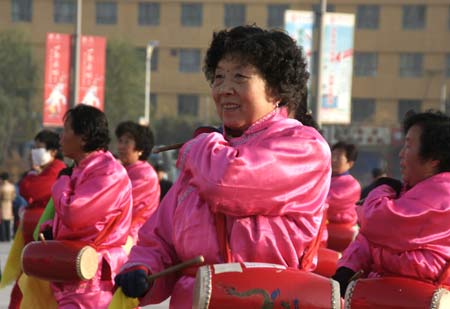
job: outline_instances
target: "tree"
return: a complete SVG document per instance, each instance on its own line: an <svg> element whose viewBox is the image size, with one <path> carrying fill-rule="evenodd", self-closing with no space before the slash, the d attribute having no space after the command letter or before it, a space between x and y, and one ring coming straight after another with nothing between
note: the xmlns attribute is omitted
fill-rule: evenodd
<svg viewBox="0 0 450 309"><path fill-rule="evenodd" d="M113 132L118 123L126 120L137 121L139 116L143 115L144 108L145 76L145 58L141 59L138 54L135 47L126 42L118 41L109 41L107 47L106 74L105 112L108 118L109 124Z"/></svg>
<svg viewBox="0 0 450 309"><path fill-rule="evenodd" d="M15 30L0 31L0 128L0 165L12 150L11 144L15 141L21 140L25 141L28 135L36 130L39 124L37 120L30 117L31 105L32 98L35 93L35 88L37 67L32 57L32 49L30 43L22 32Z"/></svg>

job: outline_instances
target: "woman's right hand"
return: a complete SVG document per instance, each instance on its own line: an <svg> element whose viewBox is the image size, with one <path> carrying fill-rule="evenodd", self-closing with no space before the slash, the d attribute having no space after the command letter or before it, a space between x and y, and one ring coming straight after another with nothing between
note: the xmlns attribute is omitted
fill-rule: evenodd
<svg viewBox="0 0 450 309"><path fill-rule="evenodd" d="M117 275L115 278L115 285L122 287L122 290L126 296L134 298L139 297L143 297L149 290L153 286L153 281L150 281L148 277L150 272L147 268L141 265L138 265L125 270Z"/></svg>

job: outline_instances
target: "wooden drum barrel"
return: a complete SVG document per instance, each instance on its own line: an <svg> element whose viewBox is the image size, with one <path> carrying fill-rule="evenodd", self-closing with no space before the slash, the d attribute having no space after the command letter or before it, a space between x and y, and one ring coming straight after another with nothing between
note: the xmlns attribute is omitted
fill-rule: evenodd
<svg viewBox="0 0 450 309"><path fill-rule="evenodd" d="M21 259L22 263L22 269L25 274L45 280L59 282L69 281L90 280L95 276L98 268L99 258L95 249L85 243L79 243L71 241L65 241L52 240L48 241L34 241L25 246L23 250Z"/></svg>

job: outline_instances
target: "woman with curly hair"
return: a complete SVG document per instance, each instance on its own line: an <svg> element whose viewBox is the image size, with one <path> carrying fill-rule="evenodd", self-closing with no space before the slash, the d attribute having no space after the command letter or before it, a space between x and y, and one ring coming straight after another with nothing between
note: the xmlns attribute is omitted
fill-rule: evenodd
<svg viewBox="0 0 450 309"><path fill-rule="evenodd" d="M76 278L72 281L62 282L51 282L53 293L59 308L106 308L111 300L114 285L113 278L127 258L127 254L124 249L130 227L132 211L132 197L131 184L125 169L108 150L109 138L108 122L104 113L96 108L86 105L80 104L68 110L64 117L64 128L61 138L61 146L63 154L74 161L74 166L62 170L58 179L52 189L52 197L54 202L55 214L54 219L42 225L41 229L55 240L70 241L89 244L96 248L99 256L98 261L98 271L91 280L82 281Z"/></svg>
<svg viewBox="0 0 450 309"><path fill-rule="evenodd" d="M119 124L115 131L118 142L118 155L119 159L126 169L132 185L133 207L133 211L130 235L134 243L136 243L139 229L150 217L155 211L159 205L160 189L158 177L156 172L153 168L146 160L150 154L154 144L153 132L146 126L140 125L131 121L127 121Z"/></svg>
<svg viewBox="0 0 450 309"><path fill-rule="evenodd" d="M170 266L202 254L206 264L234 262L260 262L273 263L311 271L315 266L313 261L317 251L317 238L324 212L324 207L331 177L331 158L329 146L317 130L307 125L313 123L311 116L307 115L304 98L309 77L303 52L286 33L274 30L268 31L255 26L240 26L215 33L205 59L204 72L210 84L218 115L224 124L221 132L200 133L181 148L177 164L181 174L154 215L141 230L139 242L131 251L129 260L115 280L127 296L140 297L141 305L160 302L171 295L171 308L191 308L196 269L185 270L181 276L173 275L149 282L147 274L158 272ZM296 111L302 122L288 117L288 113Z"/></svg>

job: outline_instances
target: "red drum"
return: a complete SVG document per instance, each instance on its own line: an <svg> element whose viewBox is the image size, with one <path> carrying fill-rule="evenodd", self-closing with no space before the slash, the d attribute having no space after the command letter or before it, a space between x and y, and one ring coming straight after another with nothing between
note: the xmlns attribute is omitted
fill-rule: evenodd
<svg viewBox="0 0 450 309"><path fill-rule="evenodd" d="M353 225L346 224L328 223L327 226L328 235L327 248L340 252L344 251L347 247L355 238L357 234L357 228Z"/></svg>
<svg viewBox="0 0 450 309"><path fill-rule="evenodd" d="M429 283L408 278L396 277L385 277L381 278L377 278L361 279L354 281L348 286L345 297L345 309L371 309L375 308L416 309L421 309L428 308L439 309L450 308L450 292L444 288L438 287Z"/></svg>
<svg viewBox="0 0 450 309"><path fill-rule="evenodd" d="M325 308L341 308L339 289L339 284L333 280L316 274L295 269L291 269L280 265L260 263L230 263L201 266L197 272L195 286L193 308L199 309L210 308L218 309L233 308Z"/></svg>
<svg viewBox="0 0 450 309"><path fill-rule="evenodd" d="M23 233L25 244L26 244L34 240L33 235L38 222L39 221L41 216L44 211L44 208L36 207L32 208L26 207L23 214Z"/></svg>
<svg viewBox="0 0 450 309"><path fill-rule="evenodd" d="M314 273L327 277L331 277L336 271L337 266L337 262L342 255L341 253L327 248L320 247L318 251L318 261L316 269L315 268Z"/></svg>
<svg viewBox="0 0 450 309"><path fill-rule="evenodd" d="M85 243L79 243L71 241L62 241L53 240L49 241L34 241L25 246L23 250L21 259L22 263L22 269L25 274L39 278L44 280L60 282L85 280L89 280L93 278L97 272L99 260L98 255L95 249Z"/></svg>

